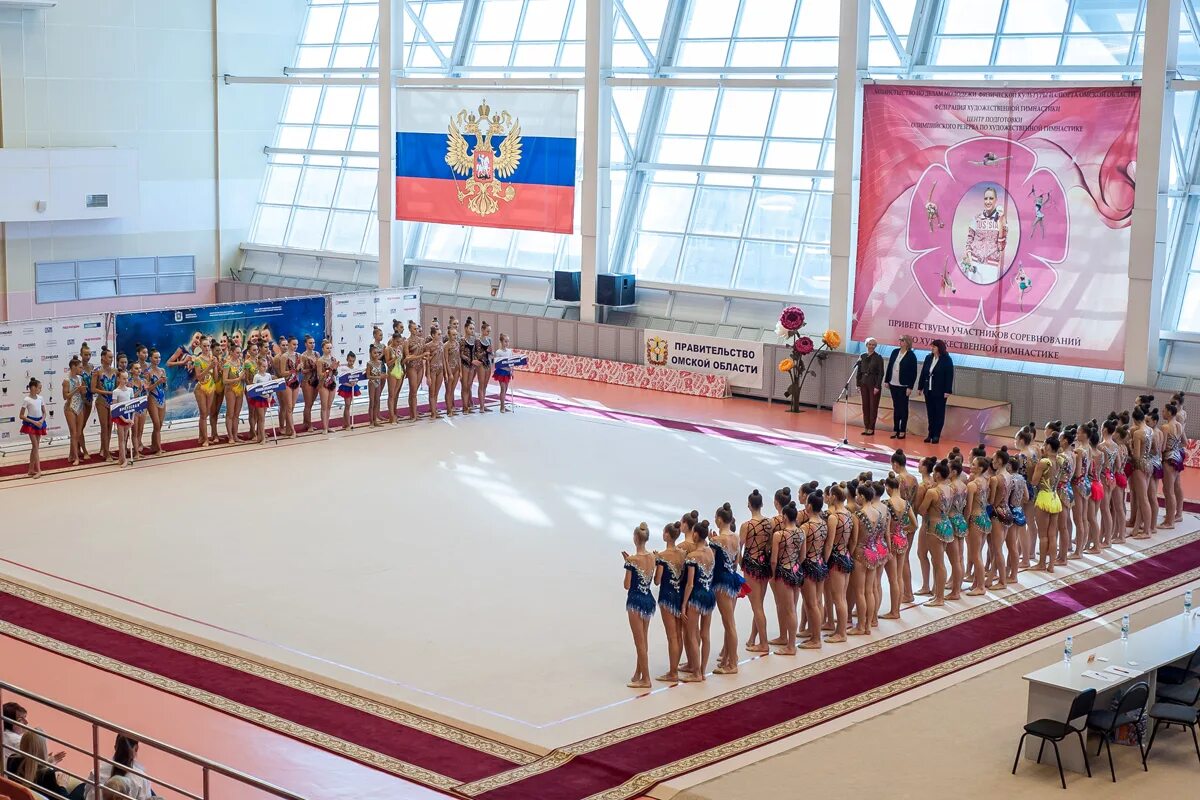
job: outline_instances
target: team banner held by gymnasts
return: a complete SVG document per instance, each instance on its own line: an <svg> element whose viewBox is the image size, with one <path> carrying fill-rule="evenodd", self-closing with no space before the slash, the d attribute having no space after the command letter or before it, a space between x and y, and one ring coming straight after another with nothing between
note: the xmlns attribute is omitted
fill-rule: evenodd
<svg viewBox="0 0 1200 800"><path fill-rule="evenodd" d="M919 347L941 337L955 351L984 356L1110 369L1123 367L1128 259L1140 98L1137 87L1022 89L874 85L865 87L862 164L853 338L892 342L909 333Z"/></svg>
<svg viewBox="0 0 1200 800"><path fill-rule="evenodd" d="M79 355L82 344L87 344L92 352L91 364L99 366L101 347L113 343L112 318L110 314L91 315L4 323L0 325L0 448L27 443L27 438L20 434L19 412L30 379L36 377L42 383L41 396L45 404L49 437L65 437L69 435L61 397L61 383L67 377L70 358ZM98 416L94 412L89 419L86 434L98 430Z"/></svg>
<svg viewBox="0 0 1200 800"><path fill-rule="evenodd" d="M373 340L372 328L378 327L382 332L385 346L391 336L394 320L400 322L407 338L407 326L409 321L421 324L420 308L421 302L421 291L419 287L413 287L331 295L331 335L334 345L334 352L344 364L347 352L354 352L361 366L369 356L369 347Z"/></svg>
<svg viewBox="0 0 1200 800"><path fill-rule="evenodd" d="M118 314L116 318L116 351L134 358L138 344L159 350L168 378L165 420L171 421L197 418L198 410L194 395L194 385L186 369L166 367L168 360L181 348L186 348L196 332L219 340L223 335L231 338L239 333L244 346L253 334L266 332L275 338L294 336L300 340L299 349L303 350L305 336L313 336L319 352L326 330L326 296L312 296L276 300L203 306L192 308Z"/></svg>
<svg viewBox="0 0 1200 800"><path fill-rule="evenodd" d="M396 163L396 219L452 224L569 233L573 231L576 158L577 90L539 90L497 91L398 89L396 97L397 152Z"/></svg>

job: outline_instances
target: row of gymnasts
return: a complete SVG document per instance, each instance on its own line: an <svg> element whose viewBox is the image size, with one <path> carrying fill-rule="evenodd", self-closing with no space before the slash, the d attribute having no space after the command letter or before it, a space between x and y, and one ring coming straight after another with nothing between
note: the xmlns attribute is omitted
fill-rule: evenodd
<svg viewBox="0 0 1200 800"><path fill-rule="evenodd" d="M789 655L872 633L882 619L900 619L902 609L925 596L930 607L1018 585L1018 573L1027 569L1053 573L1055 567L1121 545L1127 538L1146 539L1182 520L1183 396L1176 393L1160 414L1144 396L1134 409L1076 425L1048 424L1039 443L1035 426L1022 427L1010 446L990 452L978 446L966 457L955 447L943 458L921 458L914 475L902 449L892 454L889 475L880 482L869 473L821 488L813 481L799 488L797 503L787 486L774 493L774 516L763 514L764 498L756 488L747 499L748 519L737 528L729 502L715 510L712 523L692 511L663 528L663 550L649 551L650 529L643 523L633 532L634 553L624 553L626 606L637 655L630 688L650 687L648 659L649 622L660 610L667 639L668 668L657 681L703 681L710 659L710 626L714 610L719 614L724 632L713 675L737 673L739 640L733 611L739 598L749 597L754 619L745 647L749 653ZM765 602L768 591L774 599L779 635L768 640ZM1159 479L1167 512L1161 521L1149 498L1157 499ZM915 591L911 554L916 551L921 584ZM1160 467L1155 455L1160 448L1165 455Z"/></svg>

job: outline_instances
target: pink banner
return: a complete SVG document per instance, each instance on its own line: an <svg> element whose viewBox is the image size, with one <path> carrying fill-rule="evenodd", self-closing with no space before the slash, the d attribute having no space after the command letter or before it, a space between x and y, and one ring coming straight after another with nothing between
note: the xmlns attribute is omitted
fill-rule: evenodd
<svg viewBox="0 0 1200 800"><path fill-rule="evenodd" d="M1130 220L1133 204L1140 94L1136 87L1023 89L872 85L865 87L858 249L852 337L892 343L907 332L920 347L939 337L954 351L983 356L1111 369L1123 367Z"/></svg>

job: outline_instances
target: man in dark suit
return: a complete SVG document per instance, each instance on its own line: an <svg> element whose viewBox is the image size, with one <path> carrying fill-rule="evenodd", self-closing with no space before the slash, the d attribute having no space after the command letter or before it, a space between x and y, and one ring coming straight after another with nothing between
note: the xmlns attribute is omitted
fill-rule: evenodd
<svg viewBox="0 0 1200 800"><path fill-rule="evenodd" d="M912 340L906 334L900 338L900 346L890 354L885 374L884 383L889 389L893 403L894 431L890 439L905 439L909 412L909 398L917 382L918 361L912 350Z"/></svg>
<svg viewBox="0 0 1200 800"><path fill-rule="evenodd" d="M884 368L882 357L876 353L877 342L873 337L865 340L866 352L862 354L858 365L857 382L862 403L864 426L863 435L873 435L878 411Z"/></svg>
<svg viewBox="0 0 1200 800"><path fill-rule="evenodd" d="M928 443L938 443L944 423L947 397L953 392L953 363L948 354L944 340L937 339L931 342L932 352L925 358L921 372L918 387L925 399L929 424L929 434L924 441Z"/></svg>

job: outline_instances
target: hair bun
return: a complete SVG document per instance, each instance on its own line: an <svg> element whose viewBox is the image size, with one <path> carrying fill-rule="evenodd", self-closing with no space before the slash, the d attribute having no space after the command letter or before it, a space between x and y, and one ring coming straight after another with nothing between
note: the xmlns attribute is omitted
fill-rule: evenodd
<svg viewBox="0 0 1200 800"><path fill-rule="evenodd" d="M757 488L751 491L751 497L761 497L761 495L758 489Z"/></svg>
<svg viewBox="0 0 1200 800"><path fill-rule="evenodd" d="M722 506L722 509L728 512L732 511L731 510L731 506L729 502L725 502Z"/></svg>

